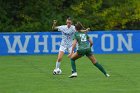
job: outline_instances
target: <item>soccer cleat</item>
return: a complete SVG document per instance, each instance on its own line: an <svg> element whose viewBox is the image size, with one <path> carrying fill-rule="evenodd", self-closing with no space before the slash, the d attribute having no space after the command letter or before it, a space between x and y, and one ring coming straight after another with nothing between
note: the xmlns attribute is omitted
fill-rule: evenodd
<svg viewBox="0 0 140 93"><path fill-rule="evenodd" d="M77 77L77 72L75 72L73 73L68 77L70 78Z"/></svg>
<svg viewBox="0 0 140 93"><path fill-rule="evenodd" d="M110 75L108 74L104 75L107 77L110 77Z"/></svg>

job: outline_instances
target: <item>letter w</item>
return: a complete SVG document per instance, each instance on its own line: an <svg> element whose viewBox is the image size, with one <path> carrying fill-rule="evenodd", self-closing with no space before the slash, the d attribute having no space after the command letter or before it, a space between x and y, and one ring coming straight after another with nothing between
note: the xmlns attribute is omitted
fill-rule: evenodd
<svg viewBox="0 0 140 93"><path fill-rule="evenodd" d="M30 38L32 37L28 35L26 36L25 37L25 41L23 45L22 44L21 40L20 39L21 36L14 36L14 39L13 44L10 43L9 36L3 36L4 40L5 39L8 49L8 53L16 53L16 47L18 44L19 48L19 53L27 53L27 49L26 51L28 43Z"/></svg>

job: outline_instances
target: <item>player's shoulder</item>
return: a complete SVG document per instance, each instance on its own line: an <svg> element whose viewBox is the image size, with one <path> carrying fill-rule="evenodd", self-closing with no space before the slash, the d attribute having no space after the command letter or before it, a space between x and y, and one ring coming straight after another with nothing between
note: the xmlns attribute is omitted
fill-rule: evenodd
<svg viewBox="0 0 140 93"><path fill-rule="evenodd" d="M73 25L70 26L73 28L75 28L75 26Z"/></svg>
<svg viewBox="0 0 140 93"><path fill-rule="evenodd" d="M74 34L77 36L79 33L77 30Z"/></svg>
<svg viewBox="0 0 140 93"><path fill-rule="evenodd" d="M71 28L75 30L75 26L73 25L71 25Z"/></svg>
<svg viewBox="0 0 140 93"><path fill-rule="evenodd" d="M75 33L80 34L85 34L85 32L76 31Z"/></svg>

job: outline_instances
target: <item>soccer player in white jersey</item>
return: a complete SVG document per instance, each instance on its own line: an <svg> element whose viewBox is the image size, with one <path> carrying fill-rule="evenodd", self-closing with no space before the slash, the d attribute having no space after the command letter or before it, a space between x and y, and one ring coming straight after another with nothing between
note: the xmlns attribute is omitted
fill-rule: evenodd
<svg viewBox="0 0 140 93"><path fill-rule="evenodd" d="M65 52L68 51L70 54L72 50L72 48L73 36L75 32L76 32L75 27L76 26L72 25L72 20L69 18L67 18L66 23L66 25L56 26L57 22L58 21L54 20L52 28L54 30L55 29L62 32L62 39L61 44L59 50L58 56L56 62L56 66L54 70L61 68L60 67L60 63L61 65L62 58ZM88 31L86 30L82 30L82 32Z"/></svg>

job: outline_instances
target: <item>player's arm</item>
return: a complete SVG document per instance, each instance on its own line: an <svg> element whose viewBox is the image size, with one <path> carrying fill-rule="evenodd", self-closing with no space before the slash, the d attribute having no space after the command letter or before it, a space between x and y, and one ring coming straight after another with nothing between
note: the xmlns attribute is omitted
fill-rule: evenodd
<svg viewBox="0 0 140 93"><path fill-rule="evenodd" d="M57 21L55 20L53 20L52 30L57 30L58 29L56 23L57 25Z"/></svg>
<svg viewBox="0 0 140 93"><path fill-rule="evenodd" d="M93 45L93 43L90 37L88 40L90 44L90 47L94 46Z"/></svg>
<svg viewBox="0 0 140 93"><path fill-rule="evenodd" d="M83 29L79 31L82 32L87 32L91 29L89 28L85 28L82 24L81 22L78 22L76 23L81 25Z"/></svg>
<svg viewBox="0 0 140 93"><path fill-rule="evenodd" d="M73 53L77 43L77 40L75 38L72 45L72 49L71 53Z"/></svg>
<svg viewBox="0 0 140 93"><path fill-rule="evenodd" d="M87 32L91 29L89 28L88 28L84 30L80 30L80 32Z"/></svg>
<svg viewBox="0 0 140 93"><path fill-rule="evenodd" d="M72 45L72 49L71 53L67 56L70 58L74 52L75 46L76 48L77 40L75 38Z"/></svg>

